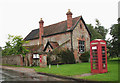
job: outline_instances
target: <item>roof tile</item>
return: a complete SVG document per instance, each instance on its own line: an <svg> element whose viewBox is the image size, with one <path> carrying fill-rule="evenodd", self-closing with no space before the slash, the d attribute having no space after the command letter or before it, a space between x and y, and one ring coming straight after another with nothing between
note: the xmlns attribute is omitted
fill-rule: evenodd
<svg viewBox="0 0 120 83"><path fill-rule="evenodd" d="M45 36L58 33L65 32L67 31L67 20L54 24L47 26L44 27L44 35L42 36ZM26 41L29 40L38 39L39 37L39 29L34 29L36 30L33 30L26 36L24 40ZM72 22L72 26L74 26L78 20L79 20L81 16L80 16L73 18Z"/></svg>

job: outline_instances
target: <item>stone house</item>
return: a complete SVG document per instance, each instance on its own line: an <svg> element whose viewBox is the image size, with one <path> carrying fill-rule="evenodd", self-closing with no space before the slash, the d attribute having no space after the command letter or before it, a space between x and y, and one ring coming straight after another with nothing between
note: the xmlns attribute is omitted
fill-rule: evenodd
<svg viewBox="0 0 120 83"><path fill-rule="evenodd" d="M41 17L41 20L39 22L39 28L37 29L32 30L24 39L26 41L30 40L29 41L29 43L22 45L24 46L33 47L37 45L43 47L38 47L40 48L35 50L39 52L42 50L43 52L43 50L47 52L51 51L51 49L53 49L63 44L65 45L62 45L66 48L68 48L72 51L74 52L74 56L77 63L79 60L79 56L86 51L88 51L90 48L90 40L91 34L86 25L84 20L83 20L82 16L77 16L79 17L72 18L72 13L69 9L67 13L66 12L67 18L67 20L56 23L48 26L44 26L44 22Z"/></svg>

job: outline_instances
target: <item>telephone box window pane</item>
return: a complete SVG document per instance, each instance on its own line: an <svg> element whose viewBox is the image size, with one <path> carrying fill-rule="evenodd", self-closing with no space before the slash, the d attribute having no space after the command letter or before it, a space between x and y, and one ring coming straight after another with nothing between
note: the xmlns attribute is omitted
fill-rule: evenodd
<svg viewBox="0 0 120 83"><path fill-rule="evenodd" d="M79 45L79 51L80 53L84 53L85 51L85 44L84 46L85 42L84 44L85 41L83 41L79 40L78 43L79 41L78 45L79 43L78 47Z"/></svg>
<svg viewBox="0 0 120 83"><path fill-rule="evenodd" d="M102 46L102 57L103 69L104 67L106 62L105 53L105 46Z"/></svg>
<svg viewBox="0 0 120 83"><path fill-rule="evenodd" d="M97 46L93 46L92 49L92 57L93 55L92 63L93 69L98 69L98 55L97 50Z"/></svg>
<svg viewBox="0 0 120 83"><path fill-rule="evenodd" d="M102 55L103 58L105 58L105 55Z"/></svg>
<svg viewBox="0 0 120 83"><path fill-rule="evenodd" d="M106 68L106 64L103 64L103 69L105 69Z"/></svg>

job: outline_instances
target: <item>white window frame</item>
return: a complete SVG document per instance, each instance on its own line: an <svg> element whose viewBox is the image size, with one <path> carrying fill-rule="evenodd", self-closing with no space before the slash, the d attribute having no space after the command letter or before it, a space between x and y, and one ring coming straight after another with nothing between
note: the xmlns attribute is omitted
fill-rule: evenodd
<svg viewBox="0 0 120 83"><path fill-rule="evenodd" d="M78 49L79 53L84 53L85 51L85 41L83 40L78 40Z"/></svg>

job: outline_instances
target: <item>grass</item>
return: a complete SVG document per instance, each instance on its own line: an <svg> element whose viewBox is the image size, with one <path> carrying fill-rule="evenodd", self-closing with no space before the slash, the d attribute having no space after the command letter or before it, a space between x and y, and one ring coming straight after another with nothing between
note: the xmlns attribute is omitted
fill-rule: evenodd
<svg viewBox="0 0 120 83"><path fill-rule="evenodd" d="M116 61L109 61L108 64L108 72L106 73L93 75L91 76L81 77L81 79L93 80L98 81L118 81L118 62Z"/></svg>
<svg viewBox="0 0 120 83"><path fill-rule="evenodd" d="M43 68L38 67L40 66L36 67L24 67L27 68L31 68L35 69L36 72L40 72L52 74L64 76L71 76L78 75L86 73L90 73L91 71L90 63L81 63L77 64L71 64L59 65L58 69L56 65L51 66L50 70L49 67ZM93 75L91 76L79 77L82 79L92 80L97 81L118 81L118 60L114 60L110 61L108 59L108 72L106 73ZM6 65L9 66L13 66L15 65ZM21 66L14 66L16 67L20 67Z"/></svg>
<svg viewBox="0 0 120 83"><path fill-rule="evenodd" d="M35 71L40 72L48 73L57 75L68 76L81 75L79 74L90 73L91 72L90 65L90 63L81 63L77 64L71 64L59 65L59 67L58 69L56 65L55 67L55 65L51 67L51 68L50 70L47 66L47 68L33 67L35 70ZM84 79L96 81L118 81L118 61L108 61L108 72L106 73L93 75L91 76L79 77L82 79Z"/></svg>
<svg viewBox="0 0 120 83"><path fill-rule="evenodd" d="M120 59L117 57L115 58L109 58L109 60L113 61L114 60L115 61Z"/></svg>
<svg viewBox="0 0 120 83"><path fill-rule="evenodd" d="M48 67L46 68L34 67L35 71L40 72L48 73L57 75L70 76L74 75L78 75L86 73L89 73L90 71L90 63L81 63L77 64L70 64L60 65L59 64L58 69L56 65L51 66L50 70Z"/></svg>
<svg viewBox="0 0 120 83"><path fill-rule="evenodd" d="M5 64L1 64L4 66L8 66L17 67L22 67L19 65L13 65Z"/></svg>

